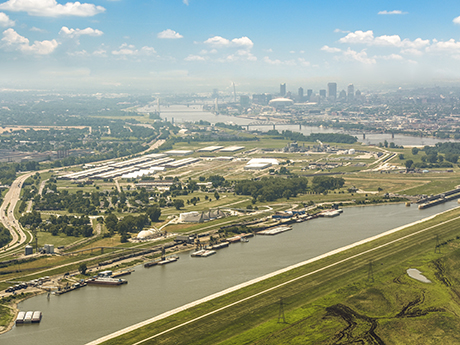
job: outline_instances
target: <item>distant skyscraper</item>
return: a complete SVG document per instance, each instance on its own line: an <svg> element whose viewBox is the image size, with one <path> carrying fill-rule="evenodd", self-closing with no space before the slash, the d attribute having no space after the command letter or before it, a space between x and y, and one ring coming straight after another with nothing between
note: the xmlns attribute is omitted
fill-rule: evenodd
<svg viewBox="0 0 460 345"><path fill-rule="evenodd" d="M280 83L280 94L281 96L285 96L286 94L286 83L282 83L281 85Z"/></svg>
<svg viewBox="0 0 460 345"><path fill-rule="evenodd" d="M347 96L347 94L345 90L342 90L339 94L339 99L344 100L346 100Z"/></svg>
<svg viewBox="0 0 460 345"><path fill-rule="evenodd" d="M299 87L298 92L298 97L300 102L302 102L304 97L304 91L302 87Z"/></svg>
<svg viewBox="0 0 460 345"><path fill-rule="evenodd" d="M328 97L332 99L336 99L337 97L337 83L328 83Z"/></svg>
<svg viewBox="0 0 460 345"><path fill-rule="evenodd" d="M307 92L307 98L309 102L313 93L312 89L308 89Z"/></svg>
<svg viewBox="0 0 460 345"><path fill-rule="evenodd" d="M354 86L353 84L349 84L348 87L348 101L350 102L354 100Z"/></svg>
<svg viewBox="0 0 460 345"><path fill-rule="evenodd" d="M248 107L250 105L250 101L249 96L243 95L241 96L240 97L240 105L244 107Z"/></svg>
<svg viewBox="0 0 460 345"><path fill-rule="evenodd" d="M326 90L322 89L323 90L319 90L319 96L323 98L326 98Z"/></svg>

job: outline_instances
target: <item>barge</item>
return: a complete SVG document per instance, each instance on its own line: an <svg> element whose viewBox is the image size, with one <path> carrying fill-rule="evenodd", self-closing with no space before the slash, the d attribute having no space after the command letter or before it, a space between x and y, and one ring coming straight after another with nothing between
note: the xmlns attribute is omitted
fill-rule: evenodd
<svg viewBox="0 0 460 345"><path fill-rule="evenodd" d="M106 277L97 277L99 278L94 278L87 281L87 284L90 285L95 285L112 286L116 286L129 283L126 280L122 279L117 279Z"/></svg>
<svg viewBox="0 0 460 345"><path fill-rule="evenodd" d="M271 228L257 232L258 235L277 235L277 234L291 230L292 230L292 227L283 225L284 226L280 226L272 228Z"/></svg>
<svg viewBox="0 0 460 345"><path fill-rule="evenodd" d="M148 268L151 267L158 265L158 262L160 261L156 260L155 261L151 261L144 264L144 268Z"/></svg>
<svg viewBox="0 0 460 345"><path fill-rule="evenodd" d="M207 257L216 254L216 251L214 250L207 250L203 249L195 252L190 255L193 257Z"/></svg>
<svg viewBox="0 0 460 345"><path fill-rule="evenodd" d="M157 262L158 265L163 265L175 262L178 260L178 257L169 257L171 258L167 258L163 260Z"/></svg>
<svg viewBox="0 0 460 345"><path fill-rule="evenodd" d="M122 271L114 273L113 273L111 277L113 278L122 277L120 276L130 275L133 271L134 273L134 269L131 269Z"/></svg>
<svg viewBox="0 0 460 345"><path fill-rule="evenodd" d="M24 323L24 320L26 312L22 311L20 311L17 316L15 322L16 324L20 324Z"/></svg>

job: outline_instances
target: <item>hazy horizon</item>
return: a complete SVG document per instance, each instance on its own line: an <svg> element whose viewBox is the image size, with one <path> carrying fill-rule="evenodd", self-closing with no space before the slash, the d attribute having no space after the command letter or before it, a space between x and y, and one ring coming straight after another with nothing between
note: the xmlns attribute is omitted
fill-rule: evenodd
<svg viewBox="0 0 460 345"><path fill-rule="evenodd" d="M328 82L337 82L340 91L352 82L356 89L385 89L458 85L460 74L457 66L460 55L460 3L449 0L441 5L411 1L388 1L383 4L354 1L325 3L294 0L285 2L263 1L160 0L156 1L99 0L80 3L51 0L9 0L0 2L0 50L1 66L0 89L21 89L74 90L85 89L114 91L147 90L154 92L209 92L214 88L230 92L233 81L240 92L277 92L281 83L287 83L287 91L296 92L299 87L316 90L325 89Z"/></svg>

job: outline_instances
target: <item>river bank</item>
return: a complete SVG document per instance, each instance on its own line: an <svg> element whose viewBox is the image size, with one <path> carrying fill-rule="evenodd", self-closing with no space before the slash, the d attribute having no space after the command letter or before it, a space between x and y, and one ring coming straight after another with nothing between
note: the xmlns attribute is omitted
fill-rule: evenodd
<svg viewBox="0 0 460 345"><path fill-rule="evenodd" d="M44 317L38 333L31 327L18 327L0 337L2 344L15 344L20 340L35 339L36 343L61 344L79 344L97 339L104 335L127 327L226 289L318 256L331 251L445 211L458 206L455 201L422 211L399 204L347 208L341 216L333 218L319 218L306 222L293 224L293 230L273 237L256 236L247 244L235 243L224 249L218 251L217 255L205 259L191 258L188 252L192 247L181 247L178 253L180 260L173 265L145 268L141 265L135 266L136 273L129 275L129 283L118 288L88 287L48 300L40 297L25 300L19 308L31 310L43 310ZM45 335L47 328L56 335L51 342ZM83 326L86 330L84 337L74 337ZM277 259L272 260L275 252Z"/></svg>
<svg viewBox="0 0 460 345"><path fill-rule="evenodd" d="M198 300L192 302L188 304L149 319L121 330L95 340L85 345L97 345L118 337L130 332L137 330L152 323L159 321L202 304L263 281L280 275L301 267L317 262L332 256L374 241L415 225L423 223L452 210L448 210L411 223L396 228L380 234L337 249L316 257L268 274L232 287ZM248 297L233 303L231 303L226 306L200 316L184 323L184 325L212 315L240 303L248 301L251 297ZM285 285L290 282L284 282L277 286L268 289L272 290ZM331 264L321 269L314 272L317 272L335 266L336 264ZM159 334L147 338L146 340L150 340L168 331L164 331ZM371 251L386 246L385 244L367 251ZM177 329L181 325L172 327L170 330ZM253 296L258 296L262 293L260 292ZM300 278L294 278L295 281ZM456 209L460 209L459 205ZM337 264L342 262L341 260Z"/></svg>

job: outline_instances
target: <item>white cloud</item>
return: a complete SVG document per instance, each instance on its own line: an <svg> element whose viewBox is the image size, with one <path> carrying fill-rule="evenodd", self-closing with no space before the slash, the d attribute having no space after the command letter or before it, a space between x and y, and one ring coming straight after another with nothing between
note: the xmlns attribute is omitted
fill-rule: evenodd
<svg viewBox="0 0 460 345"><path fill-rule="evenodd" d="M460 51L460 41L456 41L453 39L451 39L447 41L441 41L433 40L433 44L429 47L426 50L430 52L443 52L441 51L448 52L454 52L459 53Z"/></svg>
<svg viewBox="0 0 460 345"><path fill-rule="evenodd" d="M203 43L208 44L217 47L221 47L228 46L230 43L230 41L220 36L215 36L213 37L208 39Z"/></svg>
<svg viewBox="0 0 460 345"><path fill-rule="evenodd" d="M77 38L82 35L95 36L99 36L103 35L103 32L97 29L93 29L89 27L85 29L70 29L64 26L60 30L59 34L66 37L73 38L77 37Z"/></svg>
<svg viewBox="0 0 460 345"><path fill-rule="evenodd" d="M341 43L351 43L353 44L360 43L371 44L374 38L372 29L365 32L358 30L359 31L349 33L344 37L340 38L339 41Z"/></svg>
<svg viewBox="0 0 460 345"><path fill-rule="evenodd" d="M107 51L105 49L101 48L96 50L92 53L95 56L106 57L107 55Z"/></svg>
<svg viewBox="0 0 460 345"><path fill-rule="evenodd" d="M9 0L0 4L0 9L15 12L26 12L30 15L35 16L56 17L61 16L72 16L87 17L96 15L105 11L105 8L101 6L97 6L93 4L76 2L69 2L63 5L56 2L56 0Z"/></svg>
<svg viewBox="0 0 460 345"><path fill-rule="evenodd" d="M33 28L30 28L30 31L43 33L47 32L46 30L35 27L31 27Z"/></svg>
<svg viewBox="0 0 460 345"><path fill-rule="evenodd" d="M272 65L280 65L284 63L282 61L277 59L273 60L272 60L267 56L264 57L264 62L265 62Z"/></svg>
<svg viewBox="0 0 460 345"><path fill-rule="evenodd" d="M239 50L234 54L227 56L227 60L230 61L238 61L242 60L255 61L257 60L257 57L256 57L251 53L247 50L240 49L242 50Z"/></svg>
<svg viewBox="0 0 460 345"><path fill-rule="evenodd" d="M278 65L295 66L299 66L306 67L310 66L310 62L307 61L303 58L294 59L286 60L283 61L278 59L273 60L271 59L267 56L265 56L263 60L266 63L272 65Z"/></svg>
<svg viewBox="0 0 460 345"><path fill-rule="evenodd" d="M337 28L337 29L334 30L335 33L348 33L351 31L342 30Z"/></svg>
<svg viewBox="0 0 460 345"><path fill-rule="evenodd" d="M254 44L253 43L249 38L244 36L244 37L232 39L231 41L227 39L220 36L216 36L212 37L203 42L217 48L222 47L243 47L248 49L252 48Z"/></svg>
<svg viewBox="0 0 460 345"><path fill-rule="evenodd" d="M357 52L348 48L348 50L343 52L343 57L347 60L353 60L358 61L365 64L375 64L376 62L375 58L370 58L367 56L367 52L364 50L360 51L362 52Z"/></svg>
<svg viewBox="0 0 460 345"><path fill-rule="evenodd" d="M169 29L167 29L163 31L159 33L158 33L157 37L161 39L176 39L183 38L183 36L177 32L173 30Z"/></svg>
<svg viewBox="0 0 460 345"><path fill-rule="evenodd" d="M191 54L185 58L183 59L186 61L204 61L207 59L204 57L199 55L195 55Z"/></svg>
<svg viewBox="0 0 460 345"><path fill-rule="evenodd" d="M417 49L413 48L406 48L408 49L403 49L401 50L401 54L410 55L417 55L419 56L423 54L423 52Z"/></svg>
<svg viewBox="0 0 460 345"><path fill-rule="evenodd" d="M381 15L398 15L407 14L407 12L403 12L399 10L395 10L389 11L385 10L383 11L379 11L378 14Z"/></svg>
<svg viewBox="0 0 460 345"><path fill-rule="evenodd" d="M298 61L301 66L307 67L311 65L310 62L307 61L303 58L298 58Z"/></svg>
<svg viewBox="0 0 460 345"><path fill-rule="evenodd" d="M134 45L128 45L126 42L119 47L119 50L113 50L112 53L113 55L118 56L125 58L128 56L148 55L146 56L152 55L156 52L154 48L152 47L145 46L140 49L140 50L136 49Z"/></svg>
<svg viewBox="0 0 460 345"><path fill-rule="evenodd" d="M155 49L153 47L145 46L141 48L140 53L140 54L144 55L148 55L148 56L152 55L156 53Z"/></svg>
<svg viewBox="0 0 460 345"><path fill-rule="evenodd" d="M252 48L254 44L253 43L249 38L244 36L245 37L237 38L236 38L231 41L234 46L243 47L248 48L248 49Z"/></svg>
<svg viewBox="0 0 460 345"><path fill-rule="evenodd" d="M86 50L82 50L80 51L69 52L66 54L70 56L85 57L89 55L87 51Z"/></svg>
<svg viewBox="0 0 460 345"><path fill-rule="evenodd" d="M3 27L10 27L15 25L15 21L11 20L10 19L5 13L1 12L0 13L0 26Z"/></svg>
<svg viewBox="0 0 460 345"><path fill-rule="evenodd" d="M342 51L340 48L332 47L330 47L326 45L325 45L320 49L323 51L325 51L329 53L338 53Z"/></svg>
<svg viewBox="0 0 460 345"><path fill-rule="evenodd" d="M429 45L430 41L418 38L413 41L407 39L401 40L400 35L384 35L376 37L375 38L372 30L365 31L357 30L359 31L352 32L343 37L339 41L340 43L359 44L365 44L371 46L389 46L401 48L412 48L419 49Z"/></svg>
<svg viewBox="0 0 460 345"><path fill-rule="evenodd" d="M380 56L381 59L388 60L403 60L403 57L401 55L397 54L389 54L391 55Z"/></svg>
<svg viewBox="0 0 460 345"><path fill-rule="evenodd" d="M189 4L189 0L183 0L183 3L188 6Z"/></svg>
<svg viewBox="0 0 460 345"><path fill-rule="evenodd" d="M458 24L460 24L460 16L457 17L453 19L453 23Z"/></svg>
<svg viewBox="0 0 460 345"><path fill-rule="evenodd" d="M47 55L52 53L58 46L58 42L54 39L50 41L49 40L39 41L35 41L31 46L28 39L20 35L14 30L10 28L3 32L3 38L0 40L2 48L9 50L13 50L20 51L24 53L28 53L40 55Z"/></svg>

